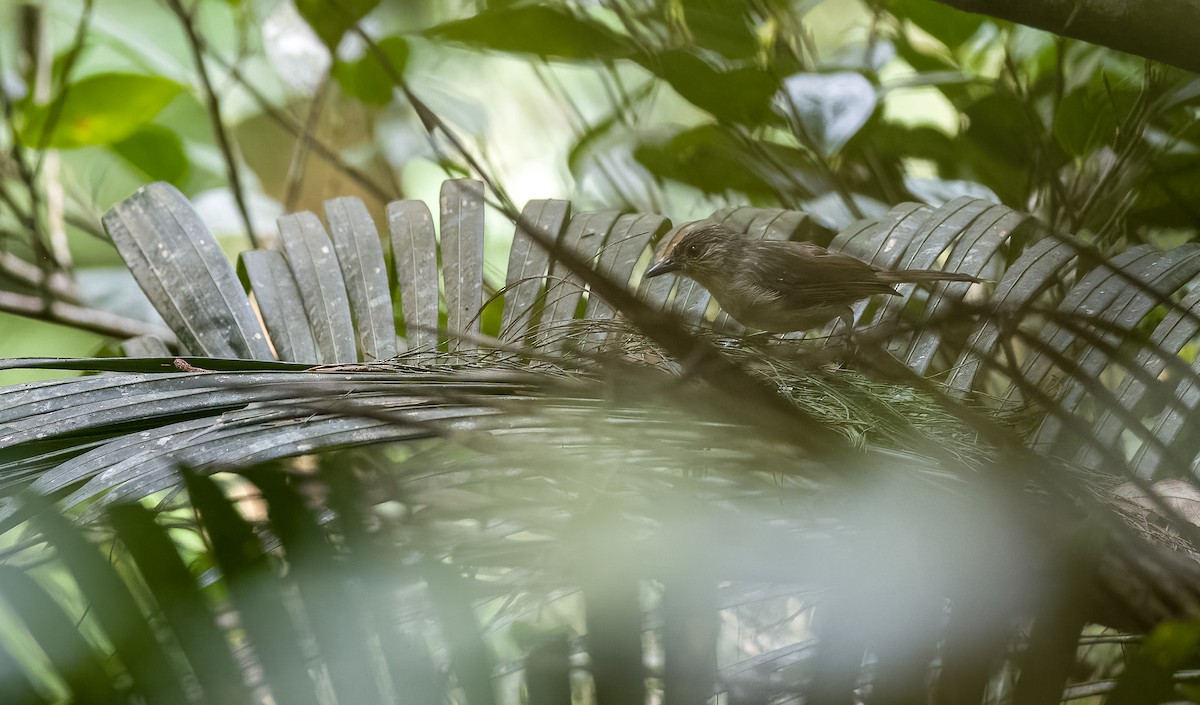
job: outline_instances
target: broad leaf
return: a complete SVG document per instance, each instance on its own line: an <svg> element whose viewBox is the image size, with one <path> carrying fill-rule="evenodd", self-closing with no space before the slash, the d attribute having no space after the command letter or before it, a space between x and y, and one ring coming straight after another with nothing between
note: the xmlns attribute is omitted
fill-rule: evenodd
<svg viewBox="0 0 1200 705"><path fill-rule="evenodd" d="M723 121L751 125L761 124L770 118L770 104L777 87L775 80L768 72L756 66L728 69L716 67L690 51L681 49L638 57L638 62L665 81L685 99Z"/></svg>
<svg viewBox="0 0 1200 705"><path fill-rule="evenodd" d="M345 93L369 104L378 105L386 105L391 101L395 84L391 72L385 68L376 52L369 50L356 61L348 62L338 61L332 67L331 74L338 82ZM401 36L390 36L378 41L377 46L386 56L391 70L398 74L402 75L409 56L409 45Z"/></svg>
<svg viewBox="0 0 1200 705"><path fill-rule="evenodd" d="M484 183L469 178L444 181L440 193L440 243L448 329L452 335L459 333L478 333L480 326L479 312L482 301L484 235ZM471 340L451 338L451 350L467 350L476 347Z"/></svg>
<svg viewBox="0 0 1200 705"><path fill-rule="evenodd" d="M150 121L184 89L180 84L162 77L127 73L107 73L89 76L71 84L61 102L32 107L25 115L25 123L20 133L25 145L65 149L94 145L112 144L130 137Z"/></svg>
<svg viewBox="0 0 1200 705"><path fill-rule="evenodd" d="M325 201L326 216L338 263L342 271L357 332L358 347L365 361L386 360L396 355L396 336L387 270L382 244L374 222L362 201L356 198L344 197Z"/></svg>
<svg viewBox="0 0 1200 705"><path fill-rule="evenodd" d="M949 48L955 49L971 38L988 19L982 15L960 11L942 3L931 0L892 0L888 4L888 8L897 18L908 20L925 32L939 40Z"/></svg>
<svg viewBox="0 0 1200 705"><path fill-rule="evenodd" d="M284 252L300 293L313 335L323 362L353 362L358 359L353 322L347 290L337 261L333 244L320 220L311 211L282 216L278 221Z"/></svg>
<svg viewBox="0 0 1200 705"><path fill-rule="evenodd" d="M124 159L152 180L168 182L178 187L181 186L188 173L190 164L181 139L176 133L159 125L147 124L128 137L112 145L112 149Z"/></svg>
<svg viewBox="0 0 1200 705"><path fill-rule="evenodd" d="M629 56L633 48L626 38L613 32L603 25L553 6L533 5L486 10L472 17L439 25L426 31L427 35L439 39L467 44L478 48L537 55L546 58L612 60Z"/></svg>
<svg viewBox="0 0 1200 705"><path fill-rule="evenodd" d="M1054 115L1053 132L1055 138L1067 153L1077 157L1085 156L1098 146L1112 143L1116 140L1119 124L1135 97L1128 91L1112 92L1101 86L1092 83L1078 88L1065 95L1058 105Z"/></svg>
<svg viewBox="0 0 1200 705"><path fill-rule="evenodd" d="M904 183L906 189L919 200L935 206L939 206L960 196L966 196L988 200L994 202L999 200L996 196L988 187L971 181L942 179L933 177L926 178L913 176L905 174Z"/></svg>
<svg viewBox="0 0 1200 705"><path fill-rule="evenodd" d="M348 30L369 13L379 4L379 0L295 0L296 9L328 47L335 52L342 38Z"/></svg>
<svg viewBox="0 0 1200 705"><path fill-rule="evenodd" d="M748 16L750 6L741 0L681 0L683 15L689 32L699 46L714 50L731 59L750 58L759 50L759 42Z"/></svg>
<svg viewBox="0 0 1200 705"><path fill-rule="evenodd" d="M818 174L808 157L799 150L760 140L753 140L753 148L726 129L716 125L703 125L680 133L661 143L643 144L634 150L635 159L658 177L678 180L710 193L740 192L752 195L772 196L782 192L805 195L829 190L823 177ZM759 150L769 158L758 157L755 152Z"/></svg>
<svg viewBox="0 0 1200 705"><path fill-rule="evenodd" d="M1149 635L1119 679L1107 702L1116 705L1151 702L1163 702L1186 699L1177 692L1175 684L1175 672L1193 665L1200 650L1200 625L1195 620L1184 622L1170 622L1162 624ZM1191 699L1195 697L1194 688L1189 694Z"/></svg>

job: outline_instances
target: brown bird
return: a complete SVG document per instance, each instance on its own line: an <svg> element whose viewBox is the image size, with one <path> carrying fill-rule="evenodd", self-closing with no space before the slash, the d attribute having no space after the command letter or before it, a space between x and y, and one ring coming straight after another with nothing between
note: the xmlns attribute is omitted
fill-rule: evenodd
<svg viewBox="0 0 1200 705"><path fill-rule="evenodd" d="M744 326L775 333L809 330L841 317L849 329L852 322L851 304L877 294L899 295L893 284L944 281L980 282L978 278L965 274L932 270L889 270L879 268L848 255L830 251L813 243L761 240L745 237L714 221L698 221L681 227L660 249L644 276L653 277L676 271L691 278L709 290L723 309Z"/></svg>

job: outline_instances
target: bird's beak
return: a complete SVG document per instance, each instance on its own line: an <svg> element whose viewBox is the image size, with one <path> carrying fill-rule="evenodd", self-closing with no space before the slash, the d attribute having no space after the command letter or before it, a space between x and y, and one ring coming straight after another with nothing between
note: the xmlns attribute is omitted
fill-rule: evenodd
<svg viewBox="0 0 1200 705"><path fill-rule="evenodd" d="M681 266L671 258L669 257L652 264L644 273L644 278L650 278L678 270Z"/></svg>

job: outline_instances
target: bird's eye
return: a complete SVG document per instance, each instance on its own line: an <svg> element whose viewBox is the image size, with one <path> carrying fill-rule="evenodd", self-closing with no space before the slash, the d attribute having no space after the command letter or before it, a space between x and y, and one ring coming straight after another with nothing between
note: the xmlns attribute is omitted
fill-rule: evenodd
<svg viewBox="0 0 1200 705"><path fill-rule="evenodd" d="M701 248L700 243L694 242L690 242L685 245L684 250L684 254L689 257L694 257L700 254Z"/></svg>

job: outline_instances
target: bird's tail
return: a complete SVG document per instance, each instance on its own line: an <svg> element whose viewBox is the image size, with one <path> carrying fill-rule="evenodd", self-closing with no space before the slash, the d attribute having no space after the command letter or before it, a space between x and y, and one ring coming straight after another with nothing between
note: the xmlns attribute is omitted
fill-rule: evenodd
<svg viewBox="0 0 1200 705"><path fill-rule="evenodd" d="M916 283L942 281L961 281L977 283L984 280L967 274L937 270L883 270L878 272L877 279L889 283Z"/></svg>

